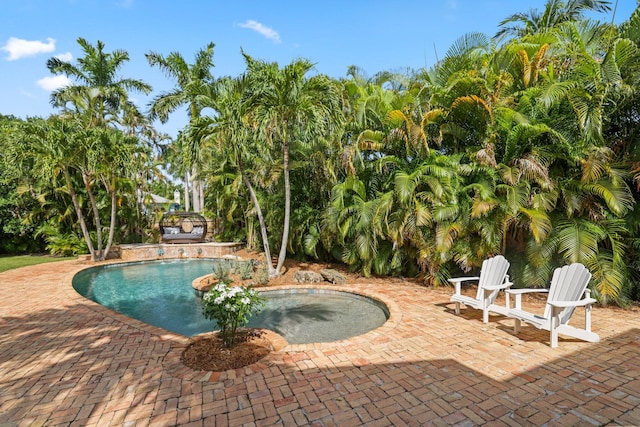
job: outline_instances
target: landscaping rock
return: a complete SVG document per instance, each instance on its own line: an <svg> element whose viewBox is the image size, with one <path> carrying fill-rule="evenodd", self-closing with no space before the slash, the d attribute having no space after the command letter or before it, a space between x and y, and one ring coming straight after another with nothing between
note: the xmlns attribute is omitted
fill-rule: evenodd
<svg viewBox="0 0 640 427"><path fill-rule="evenodd" d="M346 280L345 276L336 270L332 269L323 269L319 272L324 278L325 280L334 284L341 285L346 284Z"/></svg>
<svg viewBox="0 0 640 427"><path fill-rule="evenodd" d="M294 281L298 283L318 283L323 281L323 276L316 272L303 270L299 270L294 275Z"/></svg>

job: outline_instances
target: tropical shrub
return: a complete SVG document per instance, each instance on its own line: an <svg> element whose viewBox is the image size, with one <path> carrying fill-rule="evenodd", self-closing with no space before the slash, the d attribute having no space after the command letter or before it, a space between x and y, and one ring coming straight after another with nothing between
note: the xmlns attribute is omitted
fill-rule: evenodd
<svg viewBox="0 0 640 427"><path fill-rule="evenodd" d="M42 237L46 242L46 248L49 253L53 255L66 256L75 256L88 253L87 245L83 238L73 231L65 231L60 228L47 223L46 223L38 227L35 236L38 237Z"/></svg>
<svg viewBox="0 0 640 427"><path fill-rule="evenodd" d="M231 266L229 262L224 260L222 261L216 261L212 268L212 275L215 280L222 283L229 283L233 280L230 279L231 270Z"/></svg>
<svg viewBox="0 0 640 427"><path fill-rule="evenodd" d="M239 286L230 286L224 282L220 282L204 294L202 301L203 307L203 314L207 319L216 321L219 328L219 334L226 348L231 348L236 344L237 329L244 326L248 323L250 316L261 309L264 303L264 297L260 296L258 292L247 287Z"/></svg>

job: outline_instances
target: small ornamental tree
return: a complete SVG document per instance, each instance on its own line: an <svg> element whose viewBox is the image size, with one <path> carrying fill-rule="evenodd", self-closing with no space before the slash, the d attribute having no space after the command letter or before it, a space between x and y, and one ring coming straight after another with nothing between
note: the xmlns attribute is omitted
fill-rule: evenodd
<svg viewBox="0 0 640 427"><path fill-rule="evenodd" d="M234 346L236 342L236 333L238 328L246 326L252 314L261 310L264 304L264 297L260 296L258 292L250 288L239 286L229 286L226 282L222 281L211 288L203 297L203 313L206 318L210 320L215 320L220 330L220 335L226 348L230 348Z"/></svg>

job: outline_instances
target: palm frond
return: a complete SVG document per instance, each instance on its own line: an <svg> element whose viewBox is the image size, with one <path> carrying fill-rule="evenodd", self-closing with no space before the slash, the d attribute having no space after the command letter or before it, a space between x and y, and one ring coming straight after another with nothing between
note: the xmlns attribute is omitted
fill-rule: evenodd
<svg viewBox="0 0 640 427"><path fill-rule="evenodd" d="M593 274L592 282L595 293L594 295L600 302L605 304L611 300L618 300L621 296L622 291L626 278L623 272L625 269L614 260L610 252L602 250L597 257L587 264L587 266Z"/></svg>
<svg viewBox="0 0 640 427"><path fill-rule="evenodd" d="M521 208L520 212L524 214L529 220L529 228L535 241L539 244L546 239L552 231L553 227L551 220L546 212L540 210L525 208Z"/></svg>
<svg viewBox="0 0 640 427"><path fill-rule="evenodd" d="M587 183L582 186L583 190L590 194L599 196L606 204L609 209L615 214L620 217L625 215L633 206L635 202L631 193L626 187L615 185L611 180L600 180L595 183Z"/></svg>
<svg viewBox="0 0 640 427"><path fill-rule="evenodd" d="M586 265L595 259L598 253L599 247L599 243L605 236L605 232L598 226L585 220L577 219L572 220L566 220L559 223L557 232L558 246L558 251L563 254L566 261L571 263L578 262L582 263Z"/></svg>

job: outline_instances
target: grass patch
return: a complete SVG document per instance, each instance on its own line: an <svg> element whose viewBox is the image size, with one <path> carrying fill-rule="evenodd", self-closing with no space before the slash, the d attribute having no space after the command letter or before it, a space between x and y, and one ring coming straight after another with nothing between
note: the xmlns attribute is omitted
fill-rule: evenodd
<svg viewBox="0 0 640 427"><path fill-rule="evenodd" d="M6 256L0 255L0 272L1 272L17 268L45 263L54 262L72 259L77 259L77 257L56 257L49 255L28 255Z"/></svg>

